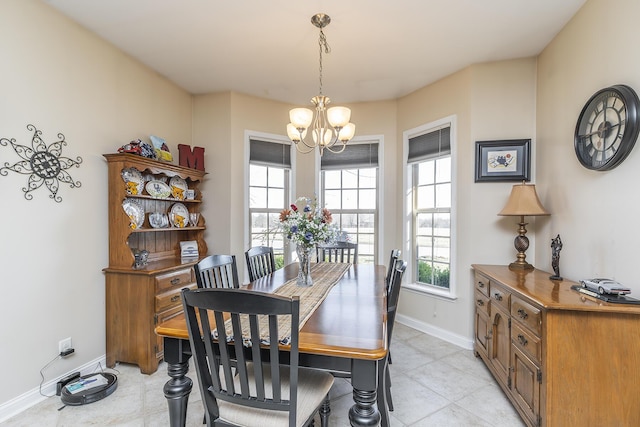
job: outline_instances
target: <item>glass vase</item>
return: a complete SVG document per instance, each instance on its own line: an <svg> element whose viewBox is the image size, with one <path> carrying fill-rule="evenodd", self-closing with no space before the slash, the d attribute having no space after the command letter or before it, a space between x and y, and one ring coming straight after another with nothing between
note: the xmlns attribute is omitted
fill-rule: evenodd
<svg viewBox="0 0 640 427"><path fill-rule="evenodd" d="M296 250L299 262L299 272L297 278L297 286L311 286L313 283L312 278L310 272L311 250L312 248L301 245L297 245Z"/></svg>

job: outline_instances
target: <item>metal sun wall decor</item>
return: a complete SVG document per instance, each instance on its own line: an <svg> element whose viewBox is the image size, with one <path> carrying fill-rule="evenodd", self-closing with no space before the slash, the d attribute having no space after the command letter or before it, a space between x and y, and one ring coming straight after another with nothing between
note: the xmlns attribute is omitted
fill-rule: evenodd
<svg viewBox="0 0 640 427"><path fill-rule="evenodd" d="M23 160L19 161L12 165L7 161L0 169L0 175L7 176L9 171L29 176L27 186L22 188L26 200L33 200L32 192L45 185L51 193L49 197L59 203L63 199L57 194L61 182L69 184L71 188L81 187L81 182L72 179L67 170L73 166L79 167L82 162L82 158L78 156L75 160L62 156L62 147L68 145L63 134L58 132L59 140L47 146L40 136L42 132L29 123L26 128L33 133L31 147L17 144L15 139L0 138L0 146L7 146L11 144L13 149Z"/></svg>

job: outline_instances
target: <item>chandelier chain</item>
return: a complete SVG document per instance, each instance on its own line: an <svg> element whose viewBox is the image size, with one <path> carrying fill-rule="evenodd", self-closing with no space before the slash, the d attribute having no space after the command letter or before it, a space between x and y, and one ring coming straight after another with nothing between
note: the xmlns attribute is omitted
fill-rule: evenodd
<svg viewBox="0 0 640 427"><path fill-rule="evenodd" d="M319 37L319 94L322 95L323 75L323 65L322 61L323 57L323 49L326 54L328 54L332 51L327 41L327 40L325 35L321 27Z"/></svg>

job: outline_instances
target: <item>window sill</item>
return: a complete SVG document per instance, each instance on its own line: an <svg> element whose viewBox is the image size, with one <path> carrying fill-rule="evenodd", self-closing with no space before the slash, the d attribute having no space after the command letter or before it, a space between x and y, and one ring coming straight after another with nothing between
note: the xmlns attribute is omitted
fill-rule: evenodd
<svg viewBox="0 0 640 427"><path fill-rule="evenodd" d="M441 289L431 286L425 285L421 285L414 283L406 283L408 284L403 284L402 288L418 293L426 295L447 301L454 301L458 299L456 295L450 290L445 290Z"/></svg>

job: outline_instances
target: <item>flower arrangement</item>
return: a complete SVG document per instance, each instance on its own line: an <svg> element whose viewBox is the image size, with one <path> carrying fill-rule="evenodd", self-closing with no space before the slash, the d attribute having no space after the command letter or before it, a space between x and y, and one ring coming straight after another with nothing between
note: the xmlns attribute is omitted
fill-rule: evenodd
<svg viewBox="0 0 640 427"><path fill-rule="evenodd" d="M335 239L338 230L332 224L332 216L330 211L326 208L321 209L317 207L317 202L306 197L299 197L294 204L291 204L290 209L284 209L280 214L280 227L283 231L288 239L308 249L313 247L319 243L329 242Z"/></svg>

